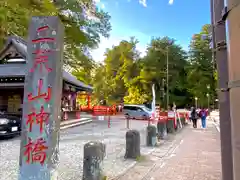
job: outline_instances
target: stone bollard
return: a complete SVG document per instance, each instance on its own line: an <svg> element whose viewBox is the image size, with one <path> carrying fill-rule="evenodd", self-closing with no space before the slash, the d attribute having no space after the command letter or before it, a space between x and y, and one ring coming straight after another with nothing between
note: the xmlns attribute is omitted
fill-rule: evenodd
<svg viewBox="0 0 240 180"><path fill-rule="evenodd" d="M130 117L127 117L126 120L126 126L128 130L129 128L130 124L129 126L130 122Z"/></svg>
<svg viewBox="0 0 240 180"><path fill-rule="evenodd" d="M164 139L166 137L167 133L167 126L165 121L161 122L158 122L157 125L158 134L160 139Z"/></svg>
<svg viewBox="0 0 240 180"><path fill-rule="evenodd" d="M123 156L127 159L135 159L141 155L140 150L140 133L136 130L130 130L126 132L126 149L125 156Z"/></svg>
<svg viewBox="0 0 240 180"><path fill-rule="evenodd" d="M174 124L174 120L168 120L167 123L167 132L170 133L174 133L175 131Z"/></svg>
<svg viewBox="0 0 240 180"><path fill-rule="evenodd" d="M177 124L175 128L175 131L177 131L181 129L180 126L181 126L180 123L180 119L178 117L176 121L177 123Z"/></svg>
<svg viewBox="0 0 240 180"><path fill-rule="evenodd" d="M147 143L146 141L147 146L155 146L156 144L157 132L157 128L153 125L151 125L147 127L147 139L146 137Z"/></svg>
<svg viewBox="0 0 240 180"><path fill-rule="evenodd" d="M105 156L106 151L106 147L105 144L102 143L97 141L91 141L93 142L89 142L84 145L84 152L83 169L83 173L82 180L102 180L104 177L102 170L102 163Z"/></svg>
<svg viewBox="0 0 240 180"><path fill-rule="evenodd" d="M180 118L180 119L182 123L183 126L187 125L186 124L185 118L183 117Z"/></svg>

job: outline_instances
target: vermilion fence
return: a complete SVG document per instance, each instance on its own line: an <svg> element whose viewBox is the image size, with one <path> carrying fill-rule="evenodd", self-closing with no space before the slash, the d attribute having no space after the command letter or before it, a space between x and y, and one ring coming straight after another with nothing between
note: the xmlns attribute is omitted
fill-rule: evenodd
<svg viewBox="0 0 240 180"><path fill-rule="evenodd" d="M164 112L166 111L162 112L160 110L159 115L158 121L161 122L166 122L168 119L168 112Z"/></svg>
<svg viewBox="0 0 240 180"><path fill-rule="evenodd" d="M116 115L117 113L117 111L116 106L93 106L92 110L92 114L95 116L99 116L112 115Z"/></svg>
<svg viewBox="0 0 240 180"><path fill-rule="evenodd" d="M177 121L176 117L183 118L185 118L187 120L189 119L188 112L180 112L179 111L178 116L172 111L166 112L168 111L161 111L157 110L156 113L156 118L154 119L143 119L147 121L152 121L165 122L169 120L173 120L174 122L175 127L177 123ZM122 112L117 112L116 106L105 106L97 105L92 107L92 115L95 116L109 116L117 114L119 114Z"/></svg>
<svg viewBox="0 0 240 180"><path fill-rule="evenodd" d="M103 116L111 114L110 113L110 109L112 109L108 106L94 106L92 109L92 114L95 116Z"/></svg>

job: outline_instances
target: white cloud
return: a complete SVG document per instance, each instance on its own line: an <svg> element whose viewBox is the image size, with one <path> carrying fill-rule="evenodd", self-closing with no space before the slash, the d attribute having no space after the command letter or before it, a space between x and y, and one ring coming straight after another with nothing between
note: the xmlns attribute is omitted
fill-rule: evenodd
<svg viewBox="0 0 240 180"><path fill-rule="evenodd" d="M139 3L145 7L147 7L146 0L139 0Z"/></svg>
<svg viewBox="0 0 240 180"><path fill-rule="evenodd" d="M127 37L110 37L109 39L103 38L101 38L101 43L99 44L99 48L93 51L92 52L91 54L94 60L98 62L100 62L104 60L104 54L107 48L112 48L112 46L116 46L117 45L123 40L128 40L131 38ZM137 50L141 52L141 56L144 56L145 54L146 49L146 45L144 45L140 43L138 43L137 46Z"/></svg>
<svg viewBox="0 0 240 180"><path fill-rule="evenodd" d="M101 8L104 9L105 9L105 5L103 4L101 4Z"/></svg>
<svg viewBox="0 0 240 180"><path fill-rule="evenodd" d="M174 2L174 0L169 0L169 4L172 5Z"/></svg>

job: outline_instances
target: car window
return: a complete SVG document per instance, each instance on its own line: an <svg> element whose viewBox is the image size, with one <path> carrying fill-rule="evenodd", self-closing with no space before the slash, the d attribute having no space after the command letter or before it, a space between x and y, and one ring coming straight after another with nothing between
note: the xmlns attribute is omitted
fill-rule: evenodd
<svg viewBox="0 0 240 180"><path fill-rule="evenodd" d="M137 110L137 107L133 106L124 106L124 110L128 110L135 111Z"/></svg>
<svg viewBox="0 0 240 180"><path fill-rule="evenodd" d="M133 108L130 106L124 106L124 108L122 109L127 110L131 110Z"/></svg>
<svg viewBox="0 0 240 180"><path fill-rule="evenodd" d="M139 107L136 107L136 111L141 112L143 111L143 109Z"/></svg>
<svg viewBox="0 0 240 180"><path fill-rule="evenodd" d="M150 112L152 110L146 107L143 107L143 110L146 111Z"/></svg>
<svg viewBox="0 0 240 180"><path fill-rule="evenodd" d="M137 111L137 107L132 106L131 110L136 111Z"/></svg>

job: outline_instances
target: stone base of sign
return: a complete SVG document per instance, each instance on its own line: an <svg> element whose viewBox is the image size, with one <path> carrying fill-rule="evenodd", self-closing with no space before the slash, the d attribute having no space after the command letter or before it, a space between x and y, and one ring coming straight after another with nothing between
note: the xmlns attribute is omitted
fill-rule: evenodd
<svg viewBox="0 0 240 180"><path fill-rule="evenodd" d="M140 157L141 153L140 152L140 135L139 131L135 130L130 130L126 132L126 149L125 156L123 156L127 159L135 159L139 157Z"/></svg>
<svg viewBox="0 0 240 180"><path fill-rule="evenodd" d="M98 116L98 120L103 121L104 121L105 117L104 119L104 116Z"/></svg>
<svg viewBox="0 0 240 180"><path fill-rule="evenodd" d="M63 129L66 129L78 126L84 125L92 122L93 120L90 118L82 118L80 119L76 119L64 121L61 122L60 127L61 131Z"/></svg>
<svg viewBox="0 0 240 180"><path fill-rule="evenodd" d="M102 143L97 141L91 141L93 142L89 142L84 145L84 152L83 169L83 173L82 180L101 180L105 177L104 176L102 169L102 163L105 156L106 151L106 147L105 144Z"/></svg>
<svg viewBox="0 0 240 180"><path fill-rule="evenodd" d="M174 133L175 131L174 124L174 120L168 120L167 123L167 132L170 133Z"/></svg>
<svg viewBox="0 0 240 180"><path fill-rule="evenodd" d="M157 126L157 130L158 138L160 139L164 139L167 133L167 126L166 122L158 122Z"/></svg>
<svg viewBox="0 0 240 180"><path fill-rule="evenodd" d="M157 141L156 142L157 138L157 130L156 126L152 125L149 125L147 128L147 132L146 145L149 146L155 146Z"/></svg>

